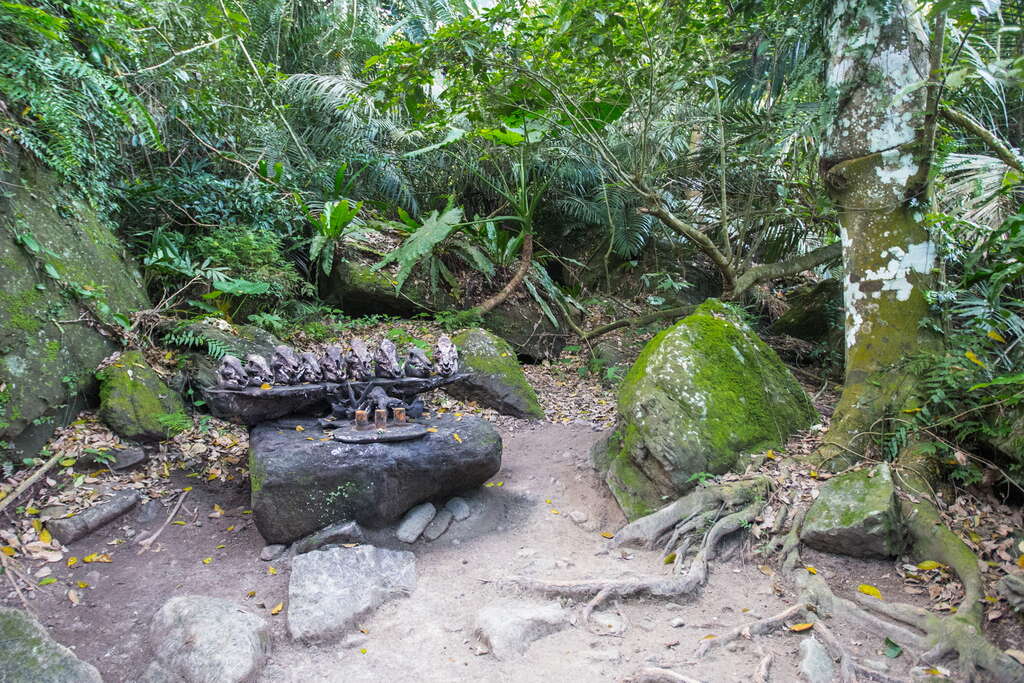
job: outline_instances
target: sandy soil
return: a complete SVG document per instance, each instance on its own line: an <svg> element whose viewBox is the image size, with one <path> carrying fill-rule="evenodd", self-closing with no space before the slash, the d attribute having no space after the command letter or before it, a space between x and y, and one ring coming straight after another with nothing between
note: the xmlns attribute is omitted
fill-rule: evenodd
<svg viewBox="0 0 1024 683"><path fill-rule="evenodd" d="M31 606L57 640L74 648L79 656L97 666L107 681L134 681L150 661L148 628L152 615L168 598L186 593L232 598L265 616L273 627L273 651L261 681L483 681L622 680L645 666L662 666L705 681L748 681L764 653L774 654L772 681L799 681L799 643L808 633L784 632L724 648L697 662L693 653L703 639L758 618L778 613L794 602L791 589L759 569L759 561L736 543L732 557L713 564L709 584L696 596L676 603L638 599L603 607L596 617L624 619L629 626L621 637L594 635L578 624L536 642L523 657L503 662L482 652L472 632L476 611L493 599L517 595L496 580L515 574L562 579L640 575L667 571L656 553L615 548L600 533L617 531L626 521L589 464L588 451L601 434L588 426L539 423L504 432L503 468L489 486L468 496L474 514L433 543L420 541L410 547L417 555L418 584L413 596L386 604L339 644L312 647L291 642L286 631L288 566L285 561L266 563L257 558L264 544L246 511L248 495L244 486L202 483L182 477L177 484L194 487L176 519L186 523L167 527L156 551L137 554L138 546L128 539L156 530L169 512L162 508L147 520L137 512L71 546L69 555L82 557L95 552L109 552L113 562L59 567L58 583L37 591ZM808 556L826 576L842 577L836 592L847 593L863 581L893 592L900 588L891 563ZM884 662L890 676L906 676L911 658L887 659L881 655L884 635L862 631L852 624L832 623L833 630L859 657ZM407 548L385 530L371 534L371 543ZM572 511L585 513L588 521L578 525L569 518ZM77 606L67 599L67 589L76 589L82 598ZM222 518L207 517L216 504L227 512ZM286 609L274 617L270 609L283 601Z"/></svg>

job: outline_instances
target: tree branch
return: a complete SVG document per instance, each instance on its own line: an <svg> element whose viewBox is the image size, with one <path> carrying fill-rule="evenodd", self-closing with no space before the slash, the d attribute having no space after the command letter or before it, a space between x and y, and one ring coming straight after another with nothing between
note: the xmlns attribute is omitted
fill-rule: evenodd
<svg viewBox="0 0 1024 683"><path fill-rule="evenodd" d="M983 126L972 117L966 113L948 106L941 106L939 112L949 122L968 131L979 138L994 151L998 158L1006 164L1017 171L1024 172L1024 161L1016 152L1003 142L992 132Z"/></svg>
<svg viewBox="0 0 1024 683"><path fill-rule="evenodd" d="M842 245L837 242L816 249L787 261L760 265L752 268L743 273L735 282L734 299L754 285L762 281L792 275L841 257L842 253Z"/></svg>
<svg viewBox="0 0 1024 683"><path fill-rule="evenodd" d="M670 318L679 318L687 316L695 310L696 306L691 305L661 310L634 318L621 319L597 328L582 335L583 341L590 341L607 333L623 327L636 327L644 325L660 320Z"/></svg>

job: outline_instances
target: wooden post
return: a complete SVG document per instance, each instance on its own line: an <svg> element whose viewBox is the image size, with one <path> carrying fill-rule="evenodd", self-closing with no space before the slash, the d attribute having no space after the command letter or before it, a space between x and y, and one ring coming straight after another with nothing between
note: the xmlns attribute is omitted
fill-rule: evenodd
<svg viewBox="0 0 1024 683"><path fill-rule="evenodd" d="M357 410L355 413L355 423L356 429L364 429L368 427L368 414L366 410Z"/></svg>
<svg viewBox="0 0 1024 683"><path fill-rule="evenodd" d="M374 413L374 424L377 429L383 429L386 427L387 419L387 409L377 409Z"/></svg>
<svg viewBox="0 0 1024 683"><path fill-rule="evenodd" d="M394 422L397 424L407 424L406 409L403 407L394 407L393 410Z"/></svg>

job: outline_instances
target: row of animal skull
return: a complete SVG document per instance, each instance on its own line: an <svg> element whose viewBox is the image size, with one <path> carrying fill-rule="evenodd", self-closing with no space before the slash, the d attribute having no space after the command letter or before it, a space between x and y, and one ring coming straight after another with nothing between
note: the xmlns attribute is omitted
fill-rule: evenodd
<svg viewBox="0 0 1024 683"><path fill-rule="evenodd" d="M240 389L268 384L289 385L318 382L366 381L374 377L396 379L404 377L427 378L434 372L442 376L452 376L458 371L458 353L450 338L442 335L438 340L435 351L435 361L433 365L422 350L414 346L408 348L404 362L400 362L395 344L387 339L382 340L372 355L363 339L353 338L347 351L338 346L328 346L320 357L308 352L297 354L288 346L276 346L269 365L264 357L249 353L242 362L235 356L225 355L218 369L218 387L225 389Z"/></svg>

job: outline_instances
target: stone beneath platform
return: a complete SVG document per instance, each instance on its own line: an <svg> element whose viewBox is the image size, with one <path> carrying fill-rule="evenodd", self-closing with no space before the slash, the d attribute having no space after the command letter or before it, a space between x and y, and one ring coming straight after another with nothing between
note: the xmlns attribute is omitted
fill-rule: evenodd
<svg viewBox="0 0 1024 683"><path fill-rule="evenodd" d="M444 417L421 421L434 430L422 438L394 443L351 444L334 441L313 419L286 419L256 425L250 431L250 466L253 509L257 527L268 543L289 543L342 520L354 520L368 527L381 527L397 520L415 504L434 499L442 499L480 486L500 469L502 445L500 436L491 424L476 417Z"/></svg>

